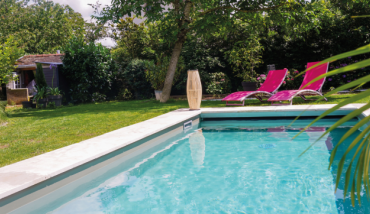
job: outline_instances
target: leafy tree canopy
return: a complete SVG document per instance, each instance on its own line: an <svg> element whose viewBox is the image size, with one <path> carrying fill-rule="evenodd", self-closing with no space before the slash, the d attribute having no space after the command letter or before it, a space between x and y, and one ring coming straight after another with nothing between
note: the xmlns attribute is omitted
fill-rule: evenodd
<svg viewBox="0 0 370 214"><path fill-rule="evenodd" d="M19 48L17 41L15 41L13 36L9 36L6 41L5 43L0 46L0 83L7 83L10 77L9 74L14 71L15 67L16 69L15 63L16 59L17 59L24 54L24 53L23 49Z"/></svg>
<svg viewBox="0 0 370 214"><path fill-rule="evenodd" d="M132 14L144 16L148 22L159 21L163 24L158 26L162 35L170 35L165 38L169 43L173 44L173 49L164 87L162 95L161 102L165 102L168 100L171 90L176 67L182 48L188 34L197 34L206 36L210 36L214 33L220 33L232 31L235 20L242 20L248 26L275 26L280 25L294 33L298 31L305 30L315 25L319 21L318 17L330 12L321 4L316 2L312 3L301 0L228 0L224 1L218 0L187 0L183 1L179 0L112 0L112 5L104 8L96 18L104 23L108 21L118 22L125 15L131 16Z"/></svg>
<svg viewBox="0 0 370 214"><path fill-rule="evenodd" d="M1 0L0 3L0 43L4 43L9 35L13 35L15 39L19 41L19 44L22 44L27 54L28 53L48 53L53 52L68 41L73 35L78 36L83 36L85 32L84 29L84 21L80 13L75 12L72 8L67 5L63 5L57 4L51 1L41 0L36 0L31 2L28 0Z"/></svg>

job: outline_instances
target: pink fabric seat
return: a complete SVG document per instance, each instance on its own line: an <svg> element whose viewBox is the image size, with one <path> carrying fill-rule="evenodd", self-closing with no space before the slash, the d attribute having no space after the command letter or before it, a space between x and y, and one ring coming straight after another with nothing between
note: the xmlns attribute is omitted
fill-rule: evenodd
<svg viewBox="0 0 370 214"><path fill-rule="evenodd" d="M284 80L288 70L285 68L286 69L279 70L275 70L269 71L265 81L259 89L255 91L241 91L235 92L229 95L222 99L222 101L226 101L226 105L244 105L244 104L244 100L248 97L255 97L261 101L262 101L262 99L259 95L261 94L269 96L273 96L271 95L276 92L279 87L280 87ZM228 104L229 101L238 101L243 102L242 104Z"/></svg>
<svg viewBox="0 0 370 214"><path fill-rule="evenodd" d="M326 63L307 71L305 74L304 79L299 89L300 90L287 90L281 91L275 94L268 99L268 101L273 102L271 103L278 101L290 101L290 104L292 104L292 101L295 96L300 96L302 99L307 100L304 95L318 95L323 96L321 93L322 87L325 81L325 78L319 80L303 88L305 85L317 77L327 72L329 63ZM307 68L309 68L320 62L311 62L307 64Z"/></svg>

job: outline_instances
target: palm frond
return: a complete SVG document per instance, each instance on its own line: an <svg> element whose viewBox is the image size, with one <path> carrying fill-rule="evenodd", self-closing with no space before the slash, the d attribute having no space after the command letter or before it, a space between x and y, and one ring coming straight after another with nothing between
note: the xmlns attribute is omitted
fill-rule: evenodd
<svg viewBox="0 0 370 214"><path fill-rule="evenodd" d="M370 155L370 124L359 133L348 147L345 152L340 158L338 165L336 181L336 189L338 188L343 170L349 153L357 147L357 148L346 170L344 184L344 199L345 199L349 189L349 185L351 185L350 194L352 206L355 206L356 194L359 205L361 205L361 196L362 186L364 187L367 197L370 197L370 184L369 177ZM319 120L344 106L357 101L366 97L370 97L370 90L366 90L341 102L323 113L314 120L296 135L292 138L295 138ZM343 135L332 151L330 158L329 169L331 168L338 150L339 146L343 145L344 141L362 127L367 125L370 121L370 116L366 116L360 120ZM346 115L335 123L329 128L312 144L299 156L302 155L323 137L336 128L351 119L357 117L370 108L370 101L360 108ZM316 78L307 84L306 86L320 79L334 75L370 66L370 59L366 59L347 66L331 71ZM366 45L358 49L334 56L324 60L317 64L300 73L298 76L304 74L305 72L322 64L353 56L370 52L370 45ZM370 74L359 79L339 87L328 93L322 98L317 101L343 90L361 86L369 82L370 82ZM355 171L351 170L355 164ZM352 178L352 185L350 183Z"/></svg>

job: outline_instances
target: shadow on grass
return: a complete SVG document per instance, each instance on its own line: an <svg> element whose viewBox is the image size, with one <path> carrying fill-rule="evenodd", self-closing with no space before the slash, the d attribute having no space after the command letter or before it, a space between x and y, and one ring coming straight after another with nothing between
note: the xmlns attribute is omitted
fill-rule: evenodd
<svg viewBox="0 0 370 214"><path fill-rule="evenodd" d="M160 103L159 101L151 100L136 100L134 101L121 101L123 102L116 101L100 103L96 103L82 104L70 107L64 106L60 108L52 109L17 109L9 111L9 112L13 118L22 117L37 117L37 119L47 119L74 115L79 114L98 114L102 113L107 114L114 112L125 112L138 113L143 114L147 112L165 112L173 110L180 108L187 108L187 101L173 101L171 100L166 103Z"/></svg>
<svg viewBox="0 0 370 214"><path fill-rule="evenodd" d="M115 112L129 112L135 114L144 114L148 112L161 112L165 113L171 111L181 108L188 108L188 104L187 100L172 100L172 99L164 103L154 100L145 100L123 101L115 101L99 103L94 103L82 104L70 107L65 106L55 109L34 109L30 110L24 109L18 109L9 111L12 117L16 118L19 117L35 117L38 119L46 119L62 117L80 114L98 114L102 113L107 114ZM335 95L328 98L328 102L323 100L318 102L309 100L310 101L305 101L299 97L293 99L293 105L335 104L338 103L354 95ZM234 106L225 106L226 103L221 101L203 101L201 107L236 107ZM261 102L257 100L245 100L245 106L268 106L272 104L269 102ZM308 97L311 99L317 99L320 97ZM233 102L237 104L242 102Z"/></svg>

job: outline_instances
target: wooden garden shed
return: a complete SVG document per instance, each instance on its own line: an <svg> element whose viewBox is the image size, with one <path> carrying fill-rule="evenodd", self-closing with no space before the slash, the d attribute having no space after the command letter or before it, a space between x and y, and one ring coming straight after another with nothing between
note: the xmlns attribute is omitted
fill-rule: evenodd
<svg viewBox="0 0 370 214"><path fill-rule="evenodd" d="M68 83L61 72L63 64L62 62L62 58L65 54L56 53L58 54L50 54L30 55L26 55L20 58L16 62L17 67L13 73L13 75L17 77L15 81L11 81L6 85L7 95L13 91L15 93L23 89L28 91L29 96L33 96L36 92L34 89L35 84L36 64L38 63L42 64L43 70L48 87L57 87L61 90L65 92L68 90ZM54 64L57 65L54 75L54 81L53 78L53 71L50 67L50 64ZM13 100L20 100L15 102L18 104L22 101L27 100L24 97L15 99L12 94ZM21 93L22 97L24 93Z"/></svg>

